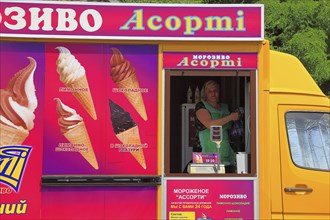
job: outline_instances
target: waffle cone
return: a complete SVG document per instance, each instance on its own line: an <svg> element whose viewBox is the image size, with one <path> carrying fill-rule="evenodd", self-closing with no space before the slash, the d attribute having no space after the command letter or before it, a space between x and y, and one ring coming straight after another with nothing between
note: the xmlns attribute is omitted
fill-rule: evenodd
<svg viewBox="0 0 330 220"><path fill-rule="evenodd" d="M69 84L66 84L67 87L74 89L83 89L83 91L76 91L72 92L72 93L79 102L81 103L84 108L95 121L97 118L97 117L93 101L87 79L86 75L84 75L84 76L78 79L74 82Z"/></svg>
<svg viewBox="0 0 330 220"><path fill-rule="evenodd" d="M0 123L0 146L11 145L21 145L27 137L29 133L27 130L20 130L4 124Z"/></svg>
<svg viewBox="0 0 330 220"><path fill-rule="evenodd" d="M87 151L79 151L80 153L89 163L92 166L97 170L99 168L98 165L92 145L84 122L80 122L77 126L67 132L63 134L70 143L75 144L84 145L84 148L87 148Z"/></svg>
<svg viewBox="0 0 330 220"><path fill-rule="evenodd" d="M135 126L127 130L116 135L119 140L124 144L141 144L138 128L139 127ZM134 151L130 152L133 156L145 170L146 168L146 164L144 155L143 150L140 146L138 149L137 147L137 151Z"/></svg>
<svg viewBox="0 0 330 220"><path fill-rule="evenodd" d="M141 93L142 92L129 91L125 91L124 94L129 101L140 115L145 121L147 120L147 116L145 107ZM135 73L131 75L131 76L119 82L117 82L117 86L120 88L127 89L139 89L139 83Z"/></svg>

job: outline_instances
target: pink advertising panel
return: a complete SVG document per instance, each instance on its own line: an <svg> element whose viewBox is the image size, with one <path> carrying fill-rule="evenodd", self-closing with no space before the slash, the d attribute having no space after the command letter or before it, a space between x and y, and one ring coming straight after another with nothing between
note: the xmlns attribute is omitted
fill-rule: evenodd
<svg viewBox="0 0 330 220"><path fill-rule="evenodd" d="M0 17L0 32L2 36L15 37L54 37L96 39L128 39L155 40L159 39L178 40L263 40L263 5L218 5L214 6L210 5L145 5L131 4L123 5L117 4L69 3L25 2L1 0Z"/></svg>
<svg viewBox="0 0 330 220"><path fill-rule="evenodd" d="M254 196L253 192L254 185L252 180L200 180L169 180L166 182L167 188L166 195L167 193L166 204L166 219L174 220L183 219L208 220L223 219L254 219Z"/></svg>
<svg viewBox="0 0 330 220"><path fill-rule="evenodd" d="M5 43L1 42L0 45L1 50L0 55L0 94L1 98L0 109L0 187L0 219L22 219L22 216L27 219L38 219L40 214L41 199L40 188L40 183L42 172L43 133L44 109L44 81L45 63L44 48L43 44L35 43L13 43L9 42ZM31 92L28 100L22 88L32 75L36 91L35 95ZM25 110L24 121L20 120L17 121L17 113L18 109ZM17 124L16 129L11 129L10 123L3 118L5 117ZM14 108L10 107L9 99L16 100L17 105L14 104ZM31 108L25 108L29 102ZM34 96L37 102L32 101ZM8 113L14 111L15 113Z"/></svg>
<svg viewBox="0 0 330 220"><path fill-rule="evenodd" d="M150 185L121 186L101 185L60 186L54 187L42 183L44 176L93 176L96 181L105 176L121 175L142 176L157 175L158 55L158 47L154 45L76 44L52 43L1 42L0 65L1 100L0 111L0 219L152 219L157 217L157 187ZM78 79L79 83L73 81Z"/></svg>
<svg viewBox="0 0 330 220"><path fill-rule="evenodd" d="M127 174L157 175L157 137L158 69L157 46L140 45L67 44L59 43L47 43L45 48L46 52L45 85L45 109L43 175L72 174L100 174L104 175ZM87 81L73 83L69 82L76 76L70 76L71 71L85 76L79 78ZM74 116L68 117L72 111L76 112ZM75 139L78 135L82 139ZM70 52L70 56L65 55ZM79 126L84 126L80 130ZM69 108L73 110L64 109Z"/></svg>
<svg viewBox="0 0 330 220"><path fill-rule="evenodd" d="M198 52L192 53L194 52L164 52L163 57L163 67L166 69L257 69L257 53L236 53L214 52L210 52L204 53Z"/></svg>

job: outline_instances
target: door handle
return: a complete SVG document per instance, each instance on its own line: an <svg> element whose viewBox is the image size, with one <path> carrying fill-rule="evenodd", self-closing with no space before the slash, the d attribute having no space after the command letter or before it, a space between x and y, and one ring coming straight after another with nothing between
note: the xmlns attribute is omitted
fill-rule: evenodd
<svg viewBox="0 0 330 220"><path fill-rule="evenodd" d="M284 190L286 192L313 192L313 189L311 188L301 188L289 187L285 187Z"/></svg>

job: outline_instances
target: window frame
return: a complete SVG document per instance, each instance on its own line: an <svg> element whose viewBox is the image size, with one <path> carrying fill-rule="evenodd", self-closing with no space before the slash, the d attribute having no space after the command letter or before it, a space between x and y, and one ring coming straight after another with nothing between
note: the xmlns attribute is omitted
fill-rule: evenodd
<svg viewBox="0 0 330 220"><path fill-rule="evenodd" d="M319 171L326 172L330 172L330 166L329 169L322 169L318 168L310 167L303 166L296 163L293 157L292 150L290 142L290 138L288 130L287 117L288 114L295 113L314 113L325 114L329 114L330 117L330 113L325 111L312 111L308 110L304 111L300 110L292 110L285 112L284 117L286 133L287 142L289 150L291 160L294 165L299 168L306 170Z"/></svg>
<svg viewBox="0 0 330 220"><path fill-rule="evenodd" d="M164 129L164 168L163 172L165 177L220 177L253 177L257 176L257 110L258 106L256 105L257 99L256 85L257 83L257 75L256 70L214 70L203 70L203 75L201 75L201 70L164 69L164 89L165 93L164 106ZM170 149L170 130L171 126L170 119L171 100L170 102L171 82L171 77L176 76L196 76L219 77L231 76L234 77L250 77L250 109L250 127L249 125L250 133L250 156L249 161L250 171L246 174L229 173L221 174L198 174L174 173L170 172L170 158L171 154Z"/></svg>

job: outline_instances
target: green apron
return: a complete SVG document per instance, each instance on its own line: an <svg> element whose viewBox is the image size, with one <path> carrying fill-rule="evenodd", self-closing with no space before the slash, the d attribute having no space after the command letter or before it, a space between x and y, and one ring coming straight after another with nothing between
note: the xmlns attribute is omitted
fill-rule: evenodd
<svg viewBox="0 0 330 220"><path fill-rule="evenodd" d="M228 123L222 126L223 137L222 141L220 145L220 156L221 160L220 160L222 164L227 165L234 164L235 162L235 155L230 145L229 141L228 130L231 126L231 122ZM198 133L199 138L202 148L202 152L205 153L217 153L218 151L215 143L210 140L210 129L206 129L201 131ZM219 110L214 108L209 104L208 103L203 101L204 104L207 110L210 112L212 120L222 118L230 114L227 104L225 104L221 103L221 109Z"/></svg>

